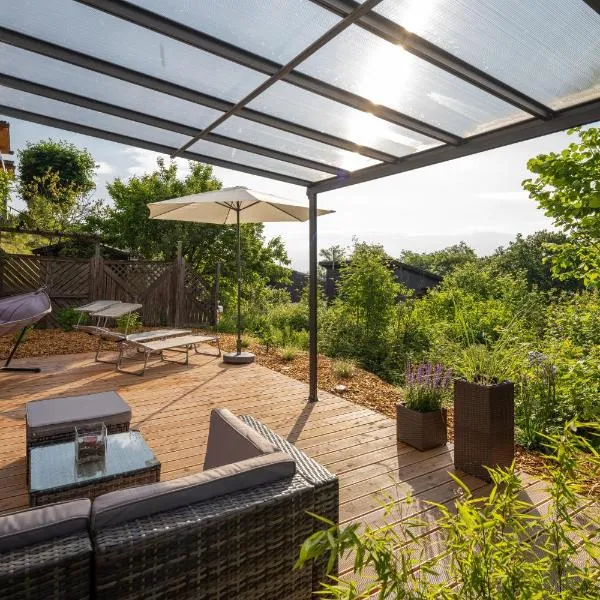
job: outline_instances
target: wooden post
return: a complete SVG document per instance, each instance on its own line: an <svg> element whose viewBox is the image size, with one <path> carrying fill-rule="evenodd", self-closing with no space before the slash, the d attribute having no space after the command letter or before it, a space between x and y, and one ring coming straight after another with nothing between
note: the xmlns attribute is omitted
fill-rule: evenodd
<svg viewBox="0 0 600 600"><path fill-rule="evenodd" d="M100 245L96 242L94 256L90 259L89 266L90 271L89 274L89 285L88 296L90 303L98 299L99 299L99 291L101 272L101 260Z"/></svg>
<svg viewBox="0 0 600 600"><path fill-rule="evenodd" d="M186 270L185 260L182 254L182 241L177 241L177 257L175 263L175 274L174 297L174 327L181 327L183 318L182 310L183 306L185 291L185 268Z"/></svg>
<svg viewBox="0 0 600 600"><path fill-rule="evenodd" d="M221 263L222 262L218 261L216 267L215 281L213 293L214 293L213 312L213 321L212 325L216 327L218 326L218 320L219 316L218 312L219 302L220 277L221 269Z"/></svg>

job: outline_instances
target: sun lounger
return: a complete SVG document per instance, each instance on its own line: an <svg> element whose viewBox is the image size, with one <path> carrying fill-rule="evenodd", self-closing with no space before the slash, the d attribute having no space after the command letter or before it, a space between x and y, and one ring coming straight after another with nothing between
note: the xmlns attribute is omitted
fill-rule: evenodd
<svg viewBox="0 0 600 600"><path fill-rule="evenodd" d="M153 341L134 339L130 336L120 345L119 357L117 361L117 371L138 375L144 375L146 369L149 356L156 353L160 354L161 360L178 364L187 365L189 362L189 353L191 349L197 354L201 354L197 349L197 344L212 342L216 342L218 352L217 357L221 355L219 337L215 335L185 335ZM143 366L139 371L130 371L122 368L124 360L132 358L126 355L127 349L135 349L138 354L143 354ZM165 356L165 351L184 354L185 358L181 361L170 359Z"/></svg>
<svg viewBox="0 0 600 600"><path fill-rule="evenodd" d="M152 341L190 334L192 330L186 329L162 329L130 334L112 331L104 327L96 326L79 326L77 329L94 336L98 338L98 344L95 357L95 361L109 364L117 364L119 358L111 359L101 358L104 342L112 342L118 344L118 351L121 351L121 346L125 341L129 340L134 343Z"/></svg>

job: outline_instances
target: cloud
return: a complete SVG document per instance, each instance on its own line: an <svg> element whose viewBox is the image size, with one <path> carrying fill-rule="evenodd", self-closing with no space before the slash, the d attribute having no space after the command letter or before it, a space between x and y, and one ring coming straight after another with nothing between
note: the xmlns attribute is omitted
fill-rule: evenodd
<svg viewBox="0 0 600 600"><path fill-rule="evenodd" d="M529 200L529 195L527 191L521 190L522 191L500 192L488 192L480 193L476 196L479 198L489 200L512 201L518 201Z"/></svg>
<svg viewBox="0 0 600 600"><path fill-rule="evenodd" d="M114 173L115 170L113 166L108 163L101 161L97 161L96 175L108 175Z"/></svg>
<svg viewBox="0 0 600 600"><path fill-rule="evenodd" d="M126 168L128 175L133 176L138 176L153 172L157 167L157 159L161 157L169 163L170 159L168 155L155 152L144 149L130 147L132 148L126 148L121 152L128 157ZM178 165L178 171L180 176L185 176L189 174L190 170L187 160L180 158L176 158L174 162Z"/></svg>

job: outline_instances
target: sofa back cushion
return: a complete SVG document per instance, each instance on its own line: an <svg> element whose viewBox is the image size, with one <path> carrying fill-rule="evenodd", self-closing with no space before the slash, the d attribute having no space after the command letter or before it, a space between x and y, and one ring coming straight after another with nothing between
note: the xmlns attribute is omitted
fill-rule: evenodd
<svg viewBox="0 0 600 600"><path fill-rule="evenodd" d="M227 409L213 409L211 413L208 439L204 465L205 470L276 452L277 448L259 433L241 420Z"/></svg>
<svg viewBox="0 0 600 600"><path fill-rule="evenodd" d="M288 455L280 452L275 452L218 467L193 475L159 483L130 488L108 493L96 498L92 507L92 530L96 531L132 520L171 510L242 490L270 483L293 476L296 470L296 464Z"/></svg>
<svg viewBox="0 0 600 600"><path fill-rule="evenodd" d="M53 539L65 537L79 532L88 531L90 521L91 503L90 499L80 499L26 510L0 517L0 552L5 552L32 545Z"/></svg>

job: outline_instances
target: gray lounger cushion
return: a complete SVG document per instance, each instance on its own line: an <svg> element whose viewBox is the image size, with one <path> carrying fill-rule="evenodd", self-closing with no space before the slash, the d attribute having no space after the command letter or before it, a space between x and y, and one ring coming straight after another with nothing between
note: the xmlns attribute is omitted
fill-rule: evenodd
<svg viewBox="0 0 600 600"><path fill-rule="evenodd" d="M286 454L279 452L257 457L216 468L193 475L159 483L129 488L105 494L96 498L92 507L92 530L95 531L120 524L124 522L162 512L168 511L220 496L294 476L296 469L295 462Z"/></svg>
<svg viewBox="0 0 600 600"><path fill-rule="evenodd" d="M34 437L38 434L55 434L72 430L75 424L80 424L101 421L108 425L130 422L131 416L131 409L116 392L103 392L94 394L42 400L27 403L26 408L27 427L30 437Z"/></svg>
<svg viewBox="0 0 600 600"><path fill-rule="evenodd" d="M208 440L203 470L207 470L243 460L276 452L277 448L262 435L239 419L229 409L213 409L211 413Z"/></svg>
<svg viewBox="0 0 600 600"><path fill-rule="evenodd" d="M91 503L90 499L80 499L26 510L0 517L0 552L5 552L57 538L65 537L79 532L88 531L90 519Z"/></svg>

